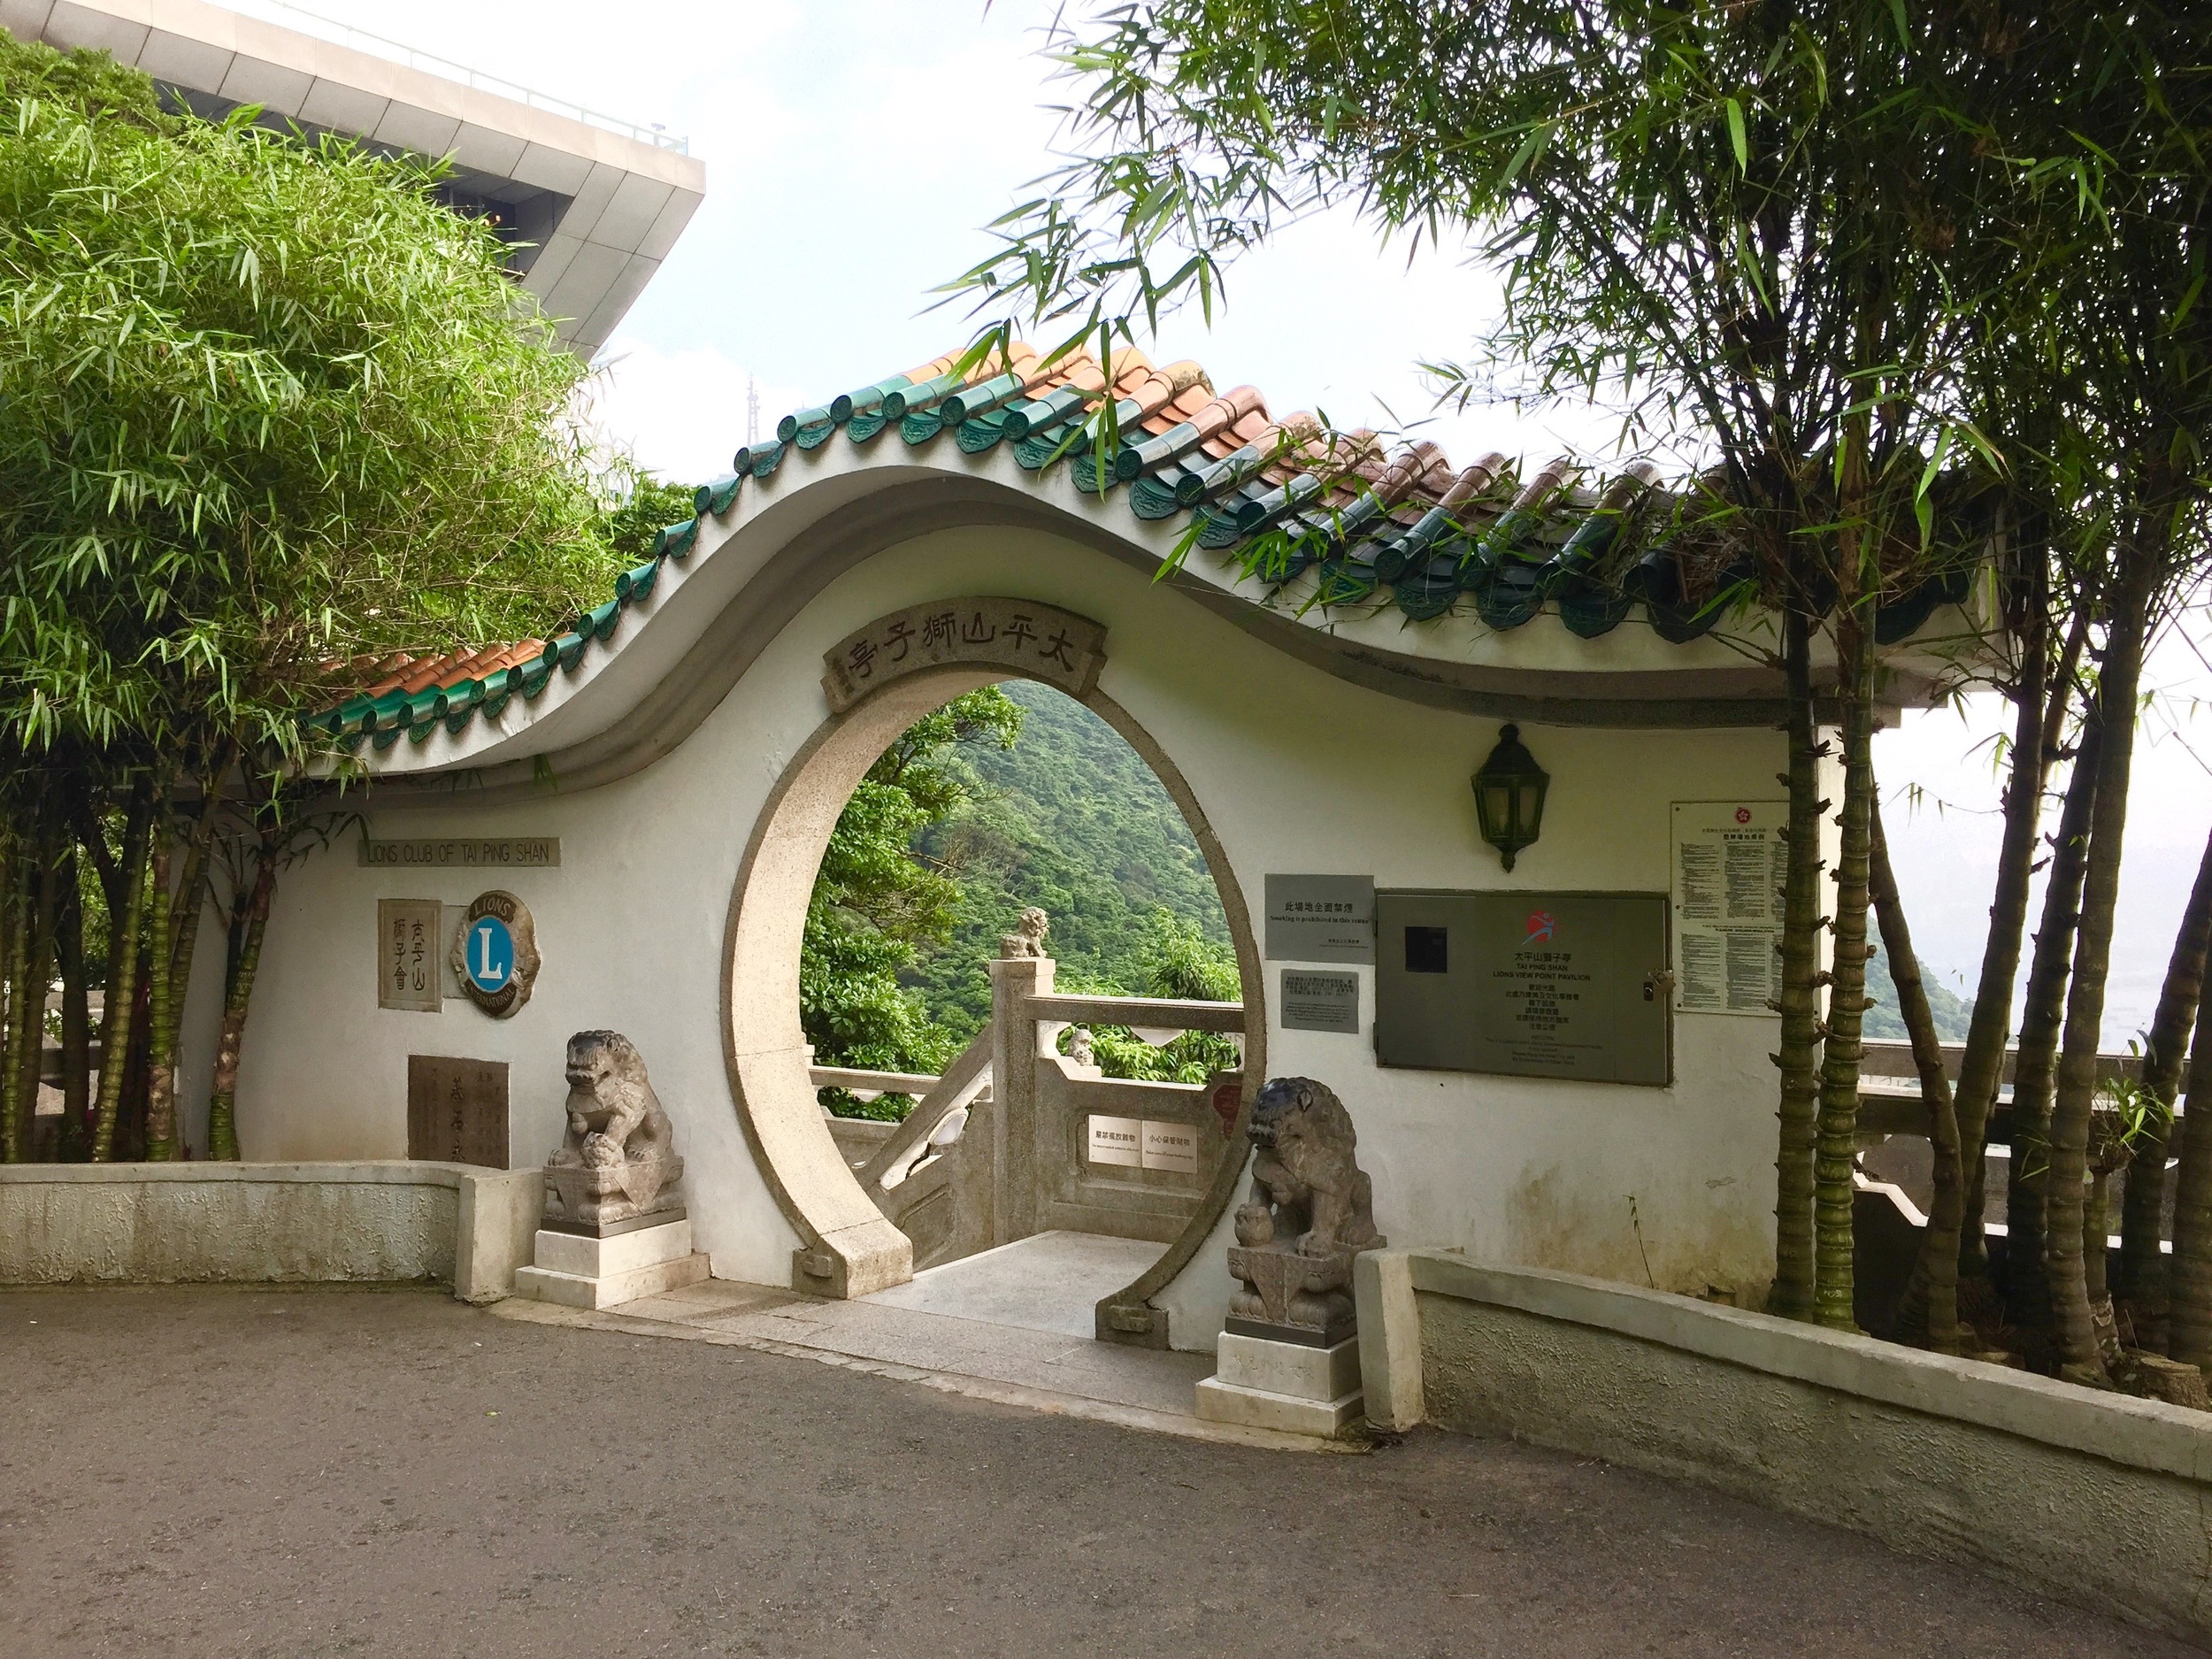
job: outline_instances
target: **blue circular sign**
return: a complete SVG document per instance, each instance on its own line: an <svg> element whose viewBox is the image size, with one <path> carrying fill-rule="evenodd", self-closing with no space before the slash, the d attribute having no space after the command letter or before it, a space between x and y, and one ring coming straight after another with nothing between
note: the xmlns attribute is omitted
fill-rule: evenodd
<svg viewBox="0 0 2212 1659"><path fill-rule="evenodd" d="M471 922L465 943L465 974L472 986L480 993L492 994L505 988L513 976L516 956L514 937L510 926L496 916L481 916Z"/></svg>

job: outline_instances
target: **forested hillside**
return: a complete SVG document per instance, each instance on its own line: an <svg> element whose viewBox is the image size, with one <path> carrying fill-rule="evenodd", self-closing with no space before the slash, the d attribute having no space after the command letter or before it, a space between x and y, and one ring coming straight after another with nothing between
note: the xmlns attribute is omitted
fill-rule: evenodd
<svg viewBox="0 0 2212 1659"><path fill-rule="evenodd" d="M1023 710L1020 733L1011 747L964 745L959 757L974 777L968 799L948 821L923 832L922 854L962 887L954 928L946 943L921 947L916 964L900 977L920 995L930 1017L964 1043L988 1016L987 962L1025 905L1041 905L1051 917L1050 945L1063 987L1143 991L1159 951L1162 909L1225 951L1230 941L1219 898L1194 838L1164 789L1140 757L1100 717L1060 693L1031 682L1015 680L1002 689Z"/></svg>

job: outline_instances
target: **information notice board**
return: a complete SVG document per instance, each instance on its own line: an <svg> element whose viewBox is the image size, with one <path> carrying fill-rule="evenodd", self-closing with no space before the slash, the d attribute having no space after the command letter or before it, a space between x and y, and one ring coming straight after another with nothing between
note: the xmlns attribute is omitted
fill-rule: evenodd
<svg viewBox="0 0 2212 1659"><path fill-rule="evenodd" d="M1672 803L1672 898L1677 1008L1684 1013L1773 1017L1780 987L1779 945L1783 916L1781 892L1786 863L1786 803L1773 801L1679 802Z"/></svg>

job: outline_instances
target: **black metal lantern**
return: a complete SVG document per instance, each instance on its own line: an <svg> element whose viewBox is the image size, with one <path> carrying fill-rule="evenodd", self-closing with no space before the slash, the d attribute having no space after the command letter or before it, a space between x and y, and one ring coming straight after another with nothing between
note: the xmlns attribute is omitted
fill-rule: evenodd
<svg viewBox="0 0 2212 1659"><path fill-rule="evenodd" d="M1518 739L1518 727L1509 723L1501 729L1499 741L1471 779L1481 836L1501 852L1504 869L1511 872L1518 851L1538 841L1549 778Z"/></svg>

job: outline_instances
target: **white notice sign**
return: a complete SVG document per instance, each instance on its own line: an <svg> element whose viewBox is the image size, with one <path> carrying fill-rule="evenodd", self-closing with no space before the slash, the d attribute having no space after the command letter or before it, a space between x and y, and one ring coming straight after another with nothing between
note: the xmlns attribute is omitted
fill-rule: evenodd
<svg viewBox="0 0 2212 1659"><path fill-rule="evenodd" d="M1197 1173L1197 1132L1194 1125L1181 1123L1148 1119L1141 1120L1141 1167L1148 1170L1189 1174Z"/></svg>
<svg viewBox="0 0 2212 1659"><path fill-rule="evenodd" d="M1779 944L1783 913L1782 887L1786 864L1786 802L1676 802L1672 806L1672 890L1677 1009L1684 1012L1773 1017L1780 987Z"/></svg>
<svg viewBox="0 0 2212 1659"><path fill-rule="evenodd" d="M1087 1161L1090 1164L1135 1168L1142 1166L1141 1146L1142 1119L1091 1114L1087 1120Z"/></svg>
<svg viewBox="0 0 2212 1659"><path fill-rule="evenodd" d="M1297 962L1372 963L1375 959L1373 879L1368 876L1269 874L1264 877L1264 954L1268 958Z"/></svg>

